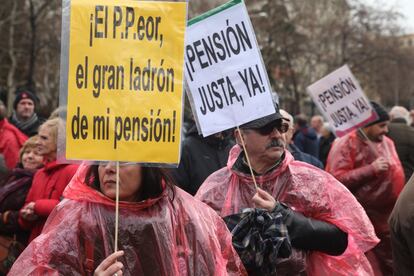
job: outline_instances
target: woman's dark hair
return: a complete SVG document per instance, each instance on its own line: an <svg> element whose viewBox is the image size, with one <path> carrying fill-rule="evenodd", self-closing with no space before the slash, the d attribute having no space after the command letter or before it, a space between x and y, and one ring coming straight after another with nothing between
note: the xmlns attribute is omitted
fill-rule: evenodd
<svg viewBox="0 0 414 276"><path fill-rule="evenodd" d="M166 187L171 193L171 199L174 199L175 193L175 187L173 178L170 175L167 170L161 168L153 167L142 167L142 184L140 192L141 199L143 200L151 198L156 198L162 193L163 189L162 184L163 179ZM98 165L91 165L88 169L85 179L85 183L95 189L101 192L100 187L98 169Z"/></svg>

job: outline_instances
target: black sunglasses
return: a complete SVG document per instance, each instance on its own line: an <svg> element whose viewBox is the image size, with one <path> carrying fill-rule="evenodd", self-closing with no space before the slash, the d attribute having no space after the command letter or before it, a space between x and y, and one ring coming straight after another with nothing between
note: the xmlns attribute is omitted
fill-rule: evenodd
<svg viewBox="0 0 414 276"><path fill-rule="evenodd" d="M289 126L287 123L283 123L283 121L281 120L277 120L275 121L270 123L260 128L256 129L253 129L259 133L259 134L264 135L268 135L272 133L274 129L277 129L279 133L281 133L282 134L287 132L289 128Z"/></svg>

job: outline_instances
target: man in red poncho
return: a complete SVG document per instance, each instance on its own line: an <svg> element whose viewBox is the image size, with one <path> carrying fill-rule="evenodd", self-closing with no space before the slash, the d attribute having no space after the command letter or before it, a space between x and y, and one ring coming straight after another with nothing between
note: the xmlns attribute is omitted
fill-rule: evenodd
<svg viewBox="0 0 414 276"><path fill-rule="evenodd" d="M308 164L294 160L292 156L285 148L283 133L287 130L277 108L277 113L255 120L241 126L240 131L236 130L235 134L238 144L231 149L227 166L209 176L200 188L196 197L210 206L222 217L241 212L242 209L257 206L256 191L245 154L241 147L239 133L242 135L255 177L258 186L279 201L284 203L297 212L302 213L305 217L320 221L312 227L295 229L296 234L303 235L299 237L306 246L300 249L292 243L294 249L290 259L281 259L277 267L277 272L283 275L297 275L303 273L310 275L372 275L372 269L364 254L378 243L373 227L363 209L352 194L332 176ZM347 244L338 256L330 256L327 247L338 246L336 237L341 236L344 231L347 235ZM289 220L283 219L290 233Z"/></svg>
<svg viewBox="0 0 414 276"><path fill-rule="evenodd" d="M14 126L7 121L6 116L6 109L2 101L0 101L0 153L4 156L6 167L10 170L15 168L18 162L19 158L19 153L20 149L28 137L19 130Z"/></svg>
<svg viewBox="0 0 414 276"><path fill-rule="evenodd" d="M364 208L373 224L377 235L382 241L367 255L377 275L392 275L392 257L389 227L387 221L398 196L404 185L404 172L392 141L384 135L388 132L389 117L384 108L375 102L370 102L378 115L378 119L362 129L370 141L367 141L360 132L355 131L335 141L328 157L326 169L348 188L355 196Z"/></svg>

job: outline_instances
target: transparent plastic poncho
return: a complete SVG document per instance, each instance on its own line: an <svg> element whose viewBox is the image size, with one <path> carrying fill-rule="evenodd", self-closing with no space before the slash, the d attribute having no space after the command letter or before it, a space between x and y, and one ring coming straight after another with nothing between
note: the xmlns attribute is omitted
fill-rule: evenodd
<svg viewBox="0 0 414 276"><path fill-rule="evenodd" d="M118 248L126 253L119 260L124 264L123 275L246 275L245 269L232 246L231 236L222 220L215 212L180 189L176 187L174 196L169 188L165 188L163 193L158 197L135 203L131 202L120 202ZM115 202L98 191L88 186L84 182L87 166L82 165L64 193L65 200L60 203L51 214L40 236L31 243L16 261L9 275L89 275L87 260L91 259L95 269L103 259L114 251L114 237ZM87 248L94 248L89 254Z"/></svg>
<svg viewBox="0 0 414 276"><path fill-rule="evenodd" d="M332 223L348 234L348 246L345 252L339 256L330 256L316 251L310 252L295 250L289 259L280 260L280 264L277 270L282 276L286 273L290 275L305 272L309 275L372 275L372 269L364 253L374 247L379 241L375 234L374 229L364 210L351 193L331 175L303 162L295 161L289 152L285 150L285 157L282 163L274 170L264 175L256 177L258 186L270 193L278 200L285 203L293 209L308 217ZM252 197L255 193L255 188L251 176L231 169L241 152L241 148L237 145L231 149L227 166L216 172L206 180L197 193L196 197L209 205L222 217L239 212L244 208L253 207Z"/></svg>
<svg viewBox="0 0 414 276"><path fill-rule="evenodd" d="M381 142L373 143L371 149L365 139L361 139L356 131L355 131L335 141L329 154L326 169L329 172L346 186L347 186L364 208L374 226L377 236L381 239L381 243L373 250L375 257L371 256L372 263L379 262L390 270L393 260L392 261L390 234L388 219L399 194L404 186L405 181L404 172L393 143L387 136ZM379 157L384 157L388 162L389 166L388 170L380 173L376 172L372 163Z"/></svg>

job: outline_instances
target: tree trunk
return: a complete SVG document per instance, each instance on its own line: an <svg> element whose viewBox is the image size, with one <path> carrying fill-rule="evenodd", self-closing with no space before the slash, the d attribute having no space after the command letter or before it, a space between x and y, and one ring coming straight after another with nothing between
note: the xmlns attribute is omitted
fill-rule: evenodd
<svg viewBox="0 0 414 276"><path fill-rule="evenodd" d="M15 22L17 5L17 1L13 1L13 5L11 11L9 30L8 53L10 60L10 66L8 71L7 80L7 102L8 114L10 115L13 109L12 105L14 100L14 93L16 89L15 73L17 66L17 60L15 50L14 42Z"/></svg>
<svg viewBox="0 0 414 276"><path fill-rule="evenodd" d="M27 88L31 90L31 91L35 93L35 87L33 79L34 78L33 74L34 74L35 59L36 37L36 17L35 12L34 5L32 0L29 1L30 7L30 16L29 18L31 39L30 40L30 51L29 64L27 80Z"/></svg>

